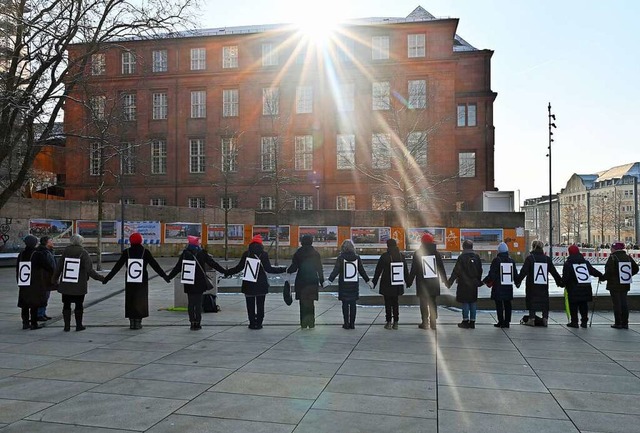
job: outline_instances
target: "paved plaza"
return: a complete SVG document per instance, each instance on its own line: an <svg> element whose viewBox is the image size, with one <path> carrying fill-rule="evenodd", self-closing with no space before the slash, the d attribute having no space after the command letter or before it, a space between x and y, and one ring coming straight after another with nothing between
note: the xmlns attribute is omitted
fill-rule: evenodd
<svg viewBox="0 0 640 433"><path fill-rule="evenodd" d="M567 329L564 312L552 312L549 328L532 328L516 324L523 312L515 312L511 329L494 328L494 311L479 312L476 330L459 329L460 312L440 307L437 331L418 330L419 308L401 306L399 330L384 330L384 307L358 307L355 331L342 329L341 305L333 294L323 293L316 305L316 329L299 329L297 303L286 307L279 293L267 296L265 327L261 330L248 330L243 295L230 293L218 296L222 312L204 315L202 331L190 331L187 313L162 310L173 305L173 285L154 277L150 284L150 317L143 321L143 330L130 330L124 315L123 273L106 285L91 280L85 311L86 332L62 332L60 294L52 294L48 314L55 317L42 330L21 330L14 268L0 269L0 432L81 432L94 433L149 432L337 433L360 432L522 433L537 432L640 432L640 313L632 313L630 331L610 329L612 313L596 314L592 329ZM162 259L163 268L168 269L175 259Z"/></svg>

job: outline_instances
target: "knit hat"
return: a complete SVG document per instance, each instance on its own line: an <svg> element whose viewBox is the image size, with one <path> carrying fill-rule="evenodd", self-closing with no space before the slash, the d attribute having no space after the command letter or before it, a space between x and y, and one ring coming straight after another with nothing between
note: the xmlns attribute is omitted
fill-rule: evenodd
<svg viewBox="0 0 640 433"><path fill-rule="evenodd" d="M33 248L37 245L38 241L38 238L32 235L27 235L23 240L26 246L29 247Z"/></svg>
<svg viewBox="0 0 640 433"><path fill-rule="evenodd" d="M312 245L313 241L313 237L309 235L303 235L300 241L302 246L308 246Z"/></svg>
<svg viewBox="0 0 640 433"><path fill-rule="evenodd" d="M434 240L433 236L429 233L424 233L421 239L422 243L427 244L431 244L435 243Z"/></svg>
<svg viewBox="0 0 640 433"><path fill-rule="evenodd" d="M137 232L131 234L129 240L131 245L139 245L143 243L143 238L141 234Z"/></svg>
<svg viewBox="0 0 640 433"><path fill-rule="evenodd" d="M498 253L504 253L508 252L508 246L506 243L502 242L498 245L498 247L497 249Z"/></svg>
<svg viewBox="0 0 640 433"><path fill-rule="evenodd" d="M261 235L259 234L256 235L255 234L251 241L251 243L254 243L263 244L263 240Z"/></svg>
<svg viewBox="0 0 640 433"><path fill-rule="evenodd" d="M190 245L199 246L200 244L200 238L196 236L189 235L187 236L188 244Z"/></svg>
<svg viewBox="0 0 640 433"><path fill-rule="evenodd" d="M580 252L579 247L576 245L571 245L570 247L569 245L568 251L569 255L573 255L581 253Z"/></svg>
<svg viewBox="0 0 640 433"><path fill-rule="evenodd" d="M616 242L612 244L611 249L612 251L623 250L625 249L625 247L624 243L620 242Z"/></svg>

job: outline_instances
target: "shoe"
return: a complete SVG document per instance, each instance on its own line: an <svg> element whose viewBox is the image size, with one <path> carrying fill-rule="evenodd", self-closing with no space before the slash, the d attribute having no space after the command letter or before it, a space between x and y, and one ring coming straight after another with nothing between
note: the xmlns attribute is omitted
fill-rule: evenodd
<svg viewBox="0 0 640 433"><path fill-rule="evenodd" d="M30 329L33 330L41 329L45 326L40 325L36 322L35 322L30 325Z"/></svg>
<svg viewBox="0 0 640 433"><path fill-rule="evenodd" d="M136 329L135 326L135 320L133 319L129 319L130 321L130 328L128 329L132 330Z"/></svg>
<svg viewBox="0 0 640 433"><path fill-rule="evenodd" d="M434 323L432 324L430 324L430 329L435 330L436 330L436 324Z"/></svg>
<svg viewBox="0 0 640 433"><path fill-rule="evenodd" d="M629 328L628 324L622 324L621 327L621 329L629 329Z"/></svg>
<svg viewBox="0 0 640 433"><path fill-rule="evenodd" d="M588 322L584 322L580 324L580 327L583 328L587 328L588 324Z"/></svg>
<svg viewBox="0 0 640 433"><path fill-rule="evenodd" d="M195 322L191 322L190 326L190 330L195 330Z"/></svg>
<svg viewBox="0 0 640 433"><path fill-rule="evenodd" d="M195 322L194 325L194 330L201 330L202 328L201 323L199 322Z"/></svg>
<svg viewBox="0 0 640 433"><path fill-rule="evenodd" d="M44 317L45 320L51 320L52 318L48 316L46 314L41 317Z"/></svg>
<svg viewBox="0 0 640 433"><path fill-rule="evenodd" d="M470 321L469 324L469 329L475 329L475 321Z"/></svg>
<svg viewBox="0 0 640 433"><path fill-rule="evenodd" d="M499 321L499 322L493 325L494 327L498 328L502 328L502 322Z"/></svg>
<svg viewBox="0 0 640 433"><path fill-rule="evenodd" d="M574 328L578 328L580 326L577 323L571 322L566 325L568 327Z"/></svg>
<svg viewBox="0 0 640 433"><path fill-rule="evenodd" d="M38 316L37 318L37 322L38 321L40 322L50 320L44 316Z"/></svg>
<svg viewBox="0 0 640 433"><path fill-rule="evenodd" d="M23 322L23 324L22 329L25 330L30 329L30 323L28 322Z"/></svg>
<svg viewBox="0 0 640 433"><path fill-rule="evenodd" d="M76 325L76 331L82 331L86 329L86 328L83 324L83 310L78 311L74 310Z"/></svg>
<svg viewBox="0 0 640 433"><path fill-rule="evenodd" d="M510 328L510 323L508 322L503 322L501 326L501 328Z"/></svg>
<svg viewBox="0 0 640 433"><path fill-rule="evenodd" d="M468 320L464 320L460 323L456 325L460 328L467 329L469 328L469 322Z"/></svg>
<svg viewBox="0 0 640 433"><path fill-rule="evenodd" d="M69 332L70 330L71 314L71 310L63 310L62 312L64 323L64 329L63 327L64 332Z"/></svg>
<svg viewBox="0 0 640 433"><path fill-rule="evenodd" d="M422 323L418 325L418 328L426 330L427 329L427 325L423 323Z"/></svg>
<svg viewBox="0 0 640 433"><path fill-rule="evenodd" d="M541 326L545 327L548 327L548 318L543 318L543 325Z"/></svg>
<svg viewBox="0 0 640 433"><path fill-rule="evenodd" d="M392 327L393 330L397 330L398 328L398 322L396 321L394 321Z"/></svg>
<svg viewBox="0 0 640 433"><path fill-rule="evenodd" d="M312 324L307 327L310 329L311 329L315 328L315 324Z"/></svg>
<svg viewBox="0 0 640 433"><path fill-rule="evenodd" d="M384 329L388 329L387 330L391 329L392 326L390 321L387 321L384 326Z"/></svg>
<svg viewBox="0 0 640 433"><path fill-rule="evenodd" d="M258 330L263 328L263 325L261 324L257 324L255 328L256 329Z"/></svg>
<svg viewBox="0 0 640 433"><path fill-rule="evenodd" d="M349 329L355 329L355 325L356 324L353 323L349 324Z"/></svg>
<svg viewBox="0 0 640 433"><path fill-rule="evenodd" d="M248 326L249 329L256 329L256 325L252 323L251 322Z"/></svg>
<svg viewBox="0 0 640 433"><path fill-rule="evenodd" d="M346 323L345 322L342 326L343 329L349 329L349 325Z"/></svg>
<svg viewBox="0 0 640 433"><path fill-rule="evenodd" d="M622 329L622 325L617 324L613 324L612 326L611 324L611 328L618 329Z"/></svg>
<svg viewBox="0 0 640 433"><path fill-rule="evenodd" d="M141 329L142 329L142 319L136 319L134 322L134 329L138 330Z"/></svg>

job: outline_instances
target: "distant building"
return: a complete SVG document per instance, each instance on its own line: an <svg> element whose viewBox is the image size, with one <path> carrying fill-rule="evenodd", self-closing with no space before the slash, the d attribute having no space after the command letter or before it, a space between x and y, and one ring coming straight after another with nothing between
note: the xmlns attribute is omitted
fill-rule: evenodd
<svg viewBox="0 0 640 433"><path fill-rule="evenodd" d="M553 235L553 245L560 243L559 228L558 198L555 194L551 196L551 209L548 195L535 198L525 199L521 209L525 215L525 228L528 232L528 238L531 240L540 240L547 244L549 243L550 234L549 229L549 212L552 211Z"/></svg>

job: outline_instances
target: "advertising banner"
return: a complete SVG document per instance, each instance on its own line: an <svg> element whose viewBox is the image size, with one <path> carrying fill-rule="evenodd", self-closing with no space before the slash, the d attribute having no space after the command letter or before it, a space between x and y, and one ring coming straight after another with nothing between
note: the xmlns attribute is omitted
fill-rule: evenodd
<svg viewBox="0 0 640 433"><path fill-rule="evenodd" d="M244 243L244 224L228 224L227 229L227 236L228 244L233 245L233 244L240 245ZM207 227L207 240L208 244L224 244L224 224L209 224Z"/></svg>
<svg viewBox="0 0 640 433"><path fill-rule="evenodd" d="M322 247L323 246L338 247L338 226L299 226L299 238L305 235L309 235L313 237L313 245Z"/></svg>
<svg viewBox="0 0 640 433"><path fill-rule="evenodd" d="M99 232L98 227L98 220L76 220L76 233L84 237L88 241L97 240ZM116 221L101 221L102 231L102 240L106 242L117 242L117 234Z"/></svg>
<svg viewBox="0 0 640 433"><path fill-rule="evenodd" d="M271 244L275 245L276 230L276 226L274 225L272 226L253 226L253 231L252 237L256 235L261 235L266 248ZM284 226L278 226L278 239L279 245L284 246L290 246L290 225Z"/></svg>
<svg viewBox="0 0 640 433"><path fill-rule="evenodd" d="M129 238L132 233L139 232L143 237L143 244L160 244L161 238L161 223L158 221L124 221L124 243L129 244ZM116 221L116 231L118 244L121 240L121 226L120 221Z"/></svg>
<svg viewBox="0 0 640 433"><path fill-rule="evenodd" d="M489 251L496 250L499 243L503 241L503 229L460 229L460 235L461 243L468 239L474 242L474 250L483 251Z"/></svg>
<svg viewBox="0 0 640 433"><path fill-rule="evenodd" d="M421 241L422 236L426 233L430 233L433 237L438 249L446 249L445 228L427 227L423 227L421 228L409 228L407 231L408 249L412 250L416 250L420 247Z"/></svg>
<svg viewBox="0 0 640 433"><path fill-rule="evenodd" d="M390 227L351 227L351 239L354 243L356 247L386 247L386 242L391 236L391 231Z"/></svg>
<svg viewBox="0 0 640 433"><path fill-rule="evenodd" d="M173 223L165 223L165 234L164 243L187 243L187 236L196 236L201 238L202 234L202 225L199 223L194 223L175 222Z"/></svg>
<svg viewBox="0 0 640 433"><path fill-rule="evenodd" d="M29 233L39 238L43 236L48 236L56 240L69 239L73 233L73 224L71 220L38 219L29 220Z"/></svg>

